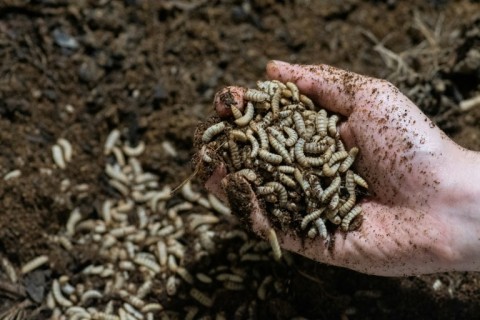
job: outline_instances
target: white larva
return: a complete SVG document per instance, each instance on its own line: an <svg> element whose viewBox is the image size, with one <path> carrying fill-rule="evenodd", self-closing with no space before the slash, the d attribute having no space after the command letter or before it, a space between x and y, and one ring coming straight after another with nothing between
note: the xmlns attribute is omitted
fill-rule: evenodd
<svg viewBox="0 0 480 320"><path fill-rule="evenodd" d="M279 244L276 232L275 231L273 228L270 228L268 232L268 239L272 249L273 255L275 260L279 261L281 259L282 255L282 251Z"/></svg>
<svg viewBox="0 0 480 320"><path fill-rule="evenodd" d="M131 225L127 225L127 226L120 227L112 229L109 232L109 234L117 238L124 237L134 233L138 230L137 229L135 226Z"/></svg>
<svg viewBox="0 0 480 320"><path fill-rule="evenodd" d="M117 190L122 196L127 197L129 193L129 188L123 184L119 181L114 179L109 179L109 182L110 186Z"/></svg>
<svg viewBox="0 0 480 320"><path fill-rule="evenodd" d="M159 264L158 264L154 261L150 259L137 255L133 261L137 264L143 266L152 271L156 274L160 273L161 268Z"/></svg>
<svg viewBox="0 0 480 320"><path fill-rule="evenodd" d="M281 207L285 207L287 203L288 199L288 195L286 190L284 186L281 184L277 182L269 182L265 184L265 186L269 186L273 187L273 188L276 193L278 197L279 205Z"/></svg>
<svg viewBox="0 0 480 320"><path fill-rule="evenodd" d="M287 134L288 135L288 139L285 140L284 144L288 147L294 146L298 139L298 135L296 131L294 129L285 126L283 129Z"/></svg>
<svg viewBox="0 0 480 320"><path fill-rule="evenodd" d="M3 179L5 181L6 181L17 178L21 176L21 171L17 169L15 170L13 170L6 174L5 175Z"/></svg>
<svg viewBox="0 0 480 320"><path fill-rule="evenodd" d="M271 100L272 116L274 120L278 119L280 110L280 104L281 94L281 90L279 90L277 89L273 95Z"/></svg>
<svg viewBox="0 0 480 320"><path fill-rule="evenodd" d="M360 150L356 147L352 147L348 153L348 155L345 159L341 164L341 165L338 171L342 173L347 171L351 166L355 160L356 157L359 151Z"/></svg>
<svg viewBox="0 0 480 320"><path fill-rule="evenodd" d="M103 320L121 320L119 316L111 314L109 314L105 312L97 312L95 313L94 314L94 319Z"/></svg>
<svg viewBox="0 0 480 320"><path fill-rule="evenodd" d="M75 228L77 224L82 218L81 212L80 212L79 208L75 208L70 214L68 221L67 219L66 228L66 234L69 236L73 236L75 233Z"/></svg>
<svg viewBox="0 0 480 320"><path fill-rule="evenodd" d="M334 210L338 207L340 199L340 198L338 193L335 193L331 199L329 204L328 207L330 210Z"/></svg>
<svg viewBox="0 0 480 320"><path fill-rule="evenodd" d="M295 128L300 137L304 137L306 133L306 129L304 120L302 116L299 112L295 111L292 116L295 126Z"/></svg>
<svg viewBox="0 0 480 320"><path fill-rule="evenodd" d="M236 170L238 170L241 168L241 164L242 164L240 155L239 151L238 146L235 141L231 140L228 141L229 152L230 150L230 155L232 162L233 165Z"/></svg>
<svg viewBox="0 0 480 320"><path fill-rule="evenodd" d="M219 218L211 214L190 214L189 217L189 229L194 230L198 227L204 224L214 224L219 222L220 220Z"/></svg>
<svg viewBox="0 0 480 320"><path fill-rule="evenodd" d="M161 240L157 242L156 251L158 258L158 260L161 266L166 266L168 257L167 251L167 247L164 241L162 240Z"/></svg>
<svg viewBox="0 0 480 320"><path fill-rule="evenodd" d="M303 147L304 149L305 140L302 138L301 138L297 140L297 141L294 148L295 156L295 157L297 161L301 166L306 167L308 166L308 162L304 153Z"/></svg>
<svg viewBox="0 0 480 320"><path fill-rule="evenodd" d="M340 166L340 163L337 163L332 166L329 165L329 163L325 163L323 166L322 171L324 176L327 177L332 177L337 173Z"/></svg>
<svg viewBox="0 0 480 320"><path fill-rule="evenodd" d="M250 129L248 129L246 133L246 136L252 147L251 154L250 152L250 157L253 158L257 157L259 149L259 144L257 140L253 135L253 131Z"/></svg>
<svg viewBox="0 0 480 320"><path fill-rule="evenodd" d="M318 142L313 142L305 143L304 148L304 152L312 154L319 154L324 152L327 148L328 147L324 141L320 141Z"/></svg>
<svg viewBox="0 0 480 320"><path fill-rule="evenodd" d="M134 319L137 319L141 320L144 318L142 313L135 308L130 304L125 302L124 304L123 302L123 307L124 307L126 311L134 317Z"/></svg>
<svg viewBox="0 0 480 320"><path fill-rule="evenodd" d="M283 161L283 157L280 155L272 153L263 149L260 149L258 154L261 159L273 165L277 165L281 163Z"/></svg>
<svg viewBox="0 0 480 320"><path fill-rule="evenodd" d="M245 91L244 98L247 100L254 102L262 102L266 101L270 99L270 95L267 93L259 90L253 89L248 89Z"/></svg>
<svg viewBox="0 0 480 320"><path fill-rule="evenodd" d="M356 184L366 189L368 189L368 183L360 176L356 174L354 174L354 180Z"/></svg>
<svg viewBox="0 0 480 320"><path fill-rule="evenodd" d="M266 195L271 194L275 191L273 187L271 186L260 186L256 188L256 193L260 195Z"/></svg>
<svg viewBox="0 0 480 320"><path fill-rule="evenodd" d="M46 255L42 255L33 259L22 266L21 271L22 274L26 274L32 271L49 262L49 257Z"/></svg>
<svg viewBox="0 0 480 320"><path fill-rule="evenodd" d="M145 150L145 143L142 141L140 141L136 147L132 147L127 144L124 145L122 149L125 154L130 157L137 157L141 155Z"/></svg>
<svg viewBox="0 0 480 320"><path fill-rule="evenodd" d="M133 307L141 309L145 304L145 302L140 298L136 296L132 295L125 290L120 290L119 293L120 297L126 302L132 305Z"/></svg>
<svg viewBox="0 0 480 320"><path fill-rule="evenodd" d="M333 217L329 217L328 219L331 223L335 225L339 225L342 221L342 218L340 216L336 215Z"/></svg>
<svg viewBox="0 0 480 320"><path fill-rule="evenodd" d="M190 180L189 180L182 186L181 191L182 196L187 200L191 202L196 202L201 196L201 194L193 191L192 186Z"/></svg>
<svg viewBox="0 0 480 320"><path fill-rule="evenodd" d="M343 231L348 231L351 221L356 217L362 212L362 208L358 206L356 206L343 218L341 223L341 227Z"/></svg>
<svg viewBox="0 0 480 320"><path fill-rule="evenodd" d="M264 278L264 279L258 287L257 292L257 296L260 300L264 301L266 299L267 291L267 287L273 280L273 276L269 275L268 276Z"/></svg>
<svg viewBox="0 0 480 320"><path fill-rule="evenodd" d="M286 148L276 139L271 135L268 135L270 144L275 151L280 155L287 164L291 164L292 162L292 160Z"/></svg>
<svg viewBox="0 0 480 320"><path fill-rule="evenodd" d="M100 291L96 290L86 290L81 296L80 303L83 305L87 303L90 299L100 299L104 296L103 295Z"/></svg>
<svg viewBox="0 0 480 320"><path fill-rule="evenodd" d="M291 92L292 94L292 100L295 102L299 102L300 100L300 95L298 87L293 83L292 82L288 82L285 84L287 87Z"/></svg>
<svg viewBox="0 0 480 320"><path fill-rule="evenodd" d="M310 186L308 182L304 179L303 173L297 168L295 168L294 171L294 177L297 182L298 182L302 189L306 194L308 194L308 190Z"/></svg>
<svg viewBox="0 0 480 320"><path fill-rule="evenodd" d="M242 131L234 129L229 132L229 138L232 140L236 141L245 142L247 141L247 137L245 133Z"/></svg>
<svg viewBox="0 0 480 320"><path fill-rule="evenodd" d="M153 286L153 281L151 280L146 280L138 289L136 295L139 299L143 299L150 293Z"/></svg>
<svg viewBox="0 0 480 320"><path fill-rule="evenodd" d="M52 289L52 293L55 300L58 304L62 306L67 308L72 306L73 304L71 301L64 297L61 291L60 285L58 280L56 278L54 281L53 279Z"/></svg>
<svg viewBox="0 0 480 320"><path fill-rule="evenodd" d="M339 188L341 183L341 179L340 177L336 177L331 183L330 186L325 189L322 195L321 199L321 203L325 203L330 200L334 193L338 191Z"/></svg>
<svg viewBox="0 0 480 320"><path fill-rule="evenodd" d="M119 181L124 184L128 185L130 182L127 176L121 171L119 167L116 167L111 165L107 163L105 167L105 173L110 177Z"/></svg>
<svg viewBox="0 0 480 320"><path fill-rule="evenodd" d="M204 293L195 288L192 288L190 291L190 296L204 306L210 308L212 307L214 302L212 298L209 297Z"/></svg>
<svg viewBox="0 0 480 320"><path fill-rule="evenodd" d="M242 117L243 115L239 109L235 106L231 106L231 111L235 119L238 119Z"/></svg>
<svg viewBox="0 0 480 320"><path fill-rule="evenodd" d="M294 123L292 117L288 117L283 119L279 122L278 126L282 128L287 127L291 127L293 124Z"/></svg>
<svg viewBox="0 0 480 320"><path fill-rule="evenodd" d="M192 284L194 283L194 279L193 277L187 269L182 267L178 267L176 271L177 274L186 282L190 284Z"/></svg>
<svg viewBox="0 0 480 320"><path fill-rule="evenodd" d="M116 162L122 167L126 165L125 157L123 153L119 147L113 147L111 152L113 152Z"/></svg>
<svg viewBox="0 0 480 320"><path fill-rule="evenodd" d="M334 164L347 158L349 155L350 154L345 151L338 151L334 153L333 153L328 163L330 165L328 166L333 166Z"/></svg>
<svg viewBox="0 0 480 320"><path fill-rule="evenodd" d="M12 283L16 283L18 280L17 274L15 269L14 267L9 260L5 257L4 256L1 260L2 265L4 272L5 272Z"/></svg>
<svg viewBox="0 0 480 320"><path fill-rule="evenodd" d="M342 217L344 217L347 213L351 211L351 209L355 206L356 202L356 198L355 194L351 195L350 195L346 202L341 205L338 211L338 214Z"/></svg>
<svg viewBox="0 0 480 320"><path fill-rule="evenodd" d="M204 283L209 284L213 282L212 278L208 276L203 273L198 273L195 275L196 277L199 281Z"/></svg>
<svg viewBox="0 0 480 320"><path fill-rule="evenodd" d="M316 129L320 137L325 137L327 134L328 121L327 112L323 109L322 109L317 113L315 121Z"/></svg>
<svg viewBox="0 0 480 320"><path fill-rule="evenodd" d="M317 228L319 236L323 239L326 239L328 235L325 223L322 218L318 218L320 219L315 220L315 225Z"/></svg>
<svg viewBox="0 0 480 320"><path fill-rule="evenodd" d="M61 169L65 169L66 167L66 163L63 155L62 150L60 146L55 144L55 145L52 146L52 156L55 164Z"/></svg>
<svg viewBox="0 0 480 320"><path fill-rule="evenodd" d="M313 110L315 109L315 106L311 99L306 96L302 94L300 94L300 99L299 97L300 102L302 102L308 109Z"/></svg>
<svg viewBox="0 0 480 320"><path fill-rule="evenodd" d="M117 143L119 138L120 138L120 132L118 129L114 129L108 135L104 145L104 153L105 155L109 155L113 148L116 144Z"/></svg>
<svg viewBox="0 0 480 320"><path fill-rule="evenodd" d="M282 166L278 166L277 169L279 172L289 174L293 174L295 170L295 167L291 166L281 165Z"/></svg>
<svg viewBox="0 0 480 320"><path fill-rule="evenodd" d="M327 128L328 126L328 132L331 137L335 137L337 132L337 123L339 119L340 118L336 115L333 115L329 118Z"/></svg>
<svg viewBox="0 0 480 320"><path fill-rule="evenodd" d="M216 197L213 194L209 193L208 196L208 201L209 201L212 208L217 212L223 215L231 215L231 211L229 207L227 206Z"/></svg>
<svg viewBox="0 0 480 320"><path fill-rule="evenodd" d="M156 312L161 311L164 309L162 305L158 303L151 303L147 304L141 308L141 312L143 313Z"/></svg>
<svg viewBox="0 0 480 320"><path fill-rule="evenodd" d="M293 111L291 110L283 110L279 112L279 117L283 119L284 118L290 117L293 113Z"/></svg>
<svg viewBox="0 0 480 320"><path fill-rule="evenodd" d="M262 126L257 125L253 122L251 122L251 127L253 131L257 133L260 139L260 148L266 150L268 150L269 144L268 140L268 136L265 130Z"/></svg>
<svg viewBox="0 0 480 320"><path fill-rule="evenodd" d="M281 173L279 173L278 176L278 180L284 185L291 188L296 188L297 184L296 184L295 180L285 174Z"/></svg>
<svg viewBox="0 0 480 320"><path fill-rule="evenodd" d="M308 232L307 235L308 237L312 239L316 237L318 233L317 228L313 227L311 227Z"/></svg>
<svg viewBox="0 0 480 320"><path fill-rule="evenodd" d="M287 140L283 134L274 128L272 127L268 127L267 130L267 132L282 144L285 144L286 140Z"/></svg>
<svg viewBox="0 0 480 320"><path fill-rule="evenodd" d="M226 126L225 122L222 122L215 124L206 129L202 136L202 141L203 143L207 143L210 142L213 137L218 134L222 132L226 127Z"/></svg>
<svg viewBox="0 0 480 320"><path fill-rule="evenodd" d="M249 124L252 119L253 119L254 115L254 107L252 103L250 102L248 102L246 107L245 112L243 116L239 118L234 121L239 127L243 127Z"/></svg>
<svg viewBox="0 0 480 320"><path fill-rule="evenodd" d="M72 158L73 154L73 149L69 141L63 138L59 138L57 141L57 143L63 150L63 155L66 162L70 162Z"/></svg>
<svg viewBox="0 0 480 320"><path fill-rule="evenodd" d="M257 180L257 176L254 170L250 169L242 169L236 172L236 174L238 174L242 176L246 179L251 182L255 182Z"/></svg>
<svg viewBox="0 0 480 320"><path fill-rule="evenodd" d="M319 209L318 209L307 215L302 219L301 224L301 228L302 230L306 228L310 222L315 220L319 218L325 210L327 208L323 207Z"/></svg>
<svg viewBox="0 0 480 320"><path fill-rule="evenodd" d="M316 175L310 174L308 177L308 181L310 185L311 189L311 194L318 200L320 200L323 192L323 188L322 187L319 179Z"/></svg>
<svg viewBox="0 0 480 320"><path fill-rule="evenodd" d="M171 296L175 295L177 291L177 283L178 281L176 277L172 275L167 278L166 284L165 286L167 294Z"/></svg>

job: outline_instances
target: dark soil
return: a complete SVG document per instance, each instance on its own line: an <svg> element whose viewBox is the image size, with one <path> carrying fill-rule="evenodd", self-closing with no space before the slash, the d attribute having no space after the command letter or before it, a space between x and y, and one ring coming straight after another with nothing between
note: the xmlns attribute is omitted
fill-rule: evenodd
<svg viewBox="0 0 480 320"><path fill-rule="evenodd" d="M141 159L145 169L160 175L165 183L178 184L191 173L192 139L196 124L213 114L212 101L215 92L225 85L254 86L256 80L265 78L264 71L267 60L278 59L307 64L326 63L376 77L387 78L409 95L449 136L466 148L480 150L480 108L460 112L458 102L480 94L480 62L472 58L480 45L480 3L476 1L425 1L419 6L416 1L277 1L271 0L175 1L126 0L122 1L4 0L0 8L0 177L17 168L22 171L21 177L0 183L0 252L17 267L39 254L50 255L53 273L77 270L82 261L91 254L87 248L74 256L50 240L64 225L72 208L79 207L83 213L92 212L99 201L111 193L103 175L103 142L112 128L127 127L131 142L143 139L149 148ZM437 319L476 318L480 312L480 277L478 273L450 273L408 278L380 278L322 265L298 257L298 270L288 284L293 298L291 305L299 313L311 318L357 318L362 319L433 318ZM54 167L50 148L60 136L68 139L75 148L74 163L62 171ZM264 318L283 318L282 310L275 301L265 304ZM175 161L169 160L162 148L163 141L170 141L180 153ZM15 299L0 291L0 308L11 305ZM60 182L69 178L70 188L60 193ZM444 284L435 292L431 286L437 278Z"/></svg>

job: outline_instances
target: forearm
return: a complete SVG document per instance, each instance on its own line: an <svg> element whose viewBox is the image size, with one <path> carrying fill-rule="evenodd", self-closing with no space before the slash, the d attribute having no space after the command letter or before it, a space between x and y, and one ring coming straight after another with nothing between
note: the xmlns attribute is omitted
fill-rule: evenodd
<svg viewBox="0 0 480 320"><path fill-rule="evenodd" d="M454 155L452 167L449 168L447 188L444 198L444 204L448 221L451 225L452 235L451 233L452 250L451 261L446 261L452 265L452 270L461 271L480 271L480 153L461 149Z"/></svg>

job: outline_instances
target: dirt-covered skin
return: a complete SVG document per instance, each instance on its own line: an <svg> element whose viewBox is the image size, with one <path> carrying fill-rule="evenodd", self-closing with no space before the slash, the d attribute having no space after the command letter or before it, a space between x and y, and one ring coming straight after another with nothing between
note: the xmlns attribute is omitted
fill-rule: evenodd
<svg viewBox="0 0 480 320"><path fill-rule="evenodd" d="M446 90L426 94L441 102L429 106L429 111L458 143L466 147L479 149L479 111L449 113L461 100L473 96L478 88L478 74L466 68L454 68L477 44L479 1L372 1L322 2L316 5L303 1L220 1L216 2L158 1L38 1L8 0L0 3L0 55L2 59L0 70L0 248L17 268L39 254L49 254L53 273L68 271L75 272L96 258L89 248L75 248L73 255L48 239L63 228L71 210L78 206L86 216L97 214L98 204L108 195L116 194L105 183L102 166L105 162L102 150L104 140L112 128L125 127L128 139L145 141L147 149L141 160L146 169L159 175L165 182L177 185L191 174L190 162L193 155L193 132L198 122L216 113L212 106L215 92L227 85L254 86L256 80L265 78L265 65L271 58L303 63L324 63L385 79L396 71L399 64L380 53L365 32L370 32L388 49L405 57L405 63L423 79L424 87L433 88L432 79L447 84ZM341 316L364 318L409 317L450 319L454 317L472 318L479 314L478 273L451 273L432 276L387 280L322 265L298 257L298 268L315 280L295 272L286 281L291 289L292 305L312 318L337 318ZM53 165L51 147L59 136L68 139L74 147L74 163L62 172ZM406 92L412 90L410 98L420 100L416 79L407 82L399 77L390 78L396 84L402 82ZM266 304L262 306L265 317L282 318L281 309ZM2 176L15 169L23 171L20 178L3 183ZM166 141L174 145L178 154L174 157L167 155L161 144ZM70 192L60 193L60 185L63 179L71 180ZM80 196L74 186L89 184L85 197ZM438 291L432 291L431 286L439 278L443 284ZM13 304L11 300L0 298L0 307ZM52 174L47 176L39 171L43 168L52 169ZM414 19L417 15L426 27L422 29ZM76 46L68 47L70 37L76 40Z"/></svg>

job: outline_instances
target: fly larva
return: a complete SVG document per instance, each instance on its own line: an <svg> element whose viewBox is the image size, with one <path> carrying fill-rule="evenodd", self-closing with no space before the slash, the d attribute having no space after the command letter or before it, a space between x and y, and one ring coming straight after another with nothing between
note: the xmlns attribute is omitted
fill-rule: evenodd
<svg viewBox="0 0 480 320"><path fill-rule="evenodd" d="M245 133L243 131L239 130L231 130L229 133L229 138L232 140L236 141L245 142L247 141L247 137Z"/></svg>
<svg viewBox="0 0 480 320"><path fill-rule="evenodd" d="M354 180L356 184L366 189L368 189L368 183L360 176L356 174L354 174Z"/></svg>
<svg viewBox="0 0 480 320"><path fill-rule="evenodd" d="M208 196L208 200L212 208L217 212L223 215L231 215L231 211L229 207L224 204L216 197L213 194L209 193ZM248 169L241 169L244 170L250 170Z"/></svg>
<svg viewBox="0 0 480 320"><path fill-rule="evenodd" d="M81 296L80 302L83 306L88 300L93 299L100 299L103 297L102 293L97 290L86 290Z"/></svg>
<svg viewBox="0 0 480 320"><path fill-rule="evenodd" d="M268 93L255 89L250 89L250 88L246 90L244 96L245 99L254 102L262 102L266 101L270 99L270 95Z"/></svg>
<svg viewBox="0 0 480 320"><path fill-rule="evenodd" d="M305 140L302 138L301 138L297 140L297 141L294 148L295 156L295 157L297 161L301 166L306 167L308 166L308 163L306 157L304 153L304 148Z"/></svg>
<svg viewBox="0 0 480 320"><path fill-rule="evenodd" d="M282 89L281 92L282 97L289 98L293 97L292 96L292 91L288 89Z"/></svg>
<svg viewBox="0 0 480 320"><path fill-rule="evenodd" d="M335 137L337 132L337 123L339 119L340 118L336 115L332 115L328 120L328 125L327 123L328 128L328 132L331 137Z"/></svg>
<svg viewBox="0 0 480 320"><path fill-rule="evenodd" d="M278 199L276 195L274 194L269 194L264 197L265 201L272 203L277 203L278 201Z"/></svg>
<svg viewBox="0 0 480 320"><path fill-rule="evenodd" d="M329 166L331 166L336 163L345 159L349 156L349 155L350 154L345 151L338 151L334 153L333 153L328 163Z"/></svg>
<svg viewBox="0 0 480 320"><path fill-rule="evenodd" d="M267 291L267 287L274 279L272 278L274 277L270 275L264 278L264 279L258 287L257 292L257 296L260 300L264 301L266 299Z"/></svg>
<svg viewBox="0 0 480 320"><path fill-rule="evenodd" d="M284 118L290 117L292 115L293 111L291 110L283 110L279 112L279 117L283 119Z"/></svg>
<svg viewBox="0 0 480 320"><path fill-rule="evenodd" d="M351 194L345 203L343 203L340 207L338 211L338 214L342 217L344 217L347 213L351 211L351 209L355 206L356 202L356 198L355 194Z"/></svg>
<svg viewBox="0 0 480 320"><path fill-rule="evenodd" d="M198 227L204 224L214 224L219 222L220 220L219 218L211 214L190 214L189 217L190 222L189 223L189 229L194 230Z"/></svg>
<svg viewBox="0 0 480 320"><path fill-rule="evenodd" d="M338 137L335 138L336 142L336 150L339 151L346 151L345 147L343 143L340 139L339 135L338 133Z"/></svg>
<svg viewBox="0 0 480 320"><path fill-rule="evenodd" d="M73 153L73 149L69 141L63 138L59 138L57 141L57 143L63 150L63 152L64 158L66 162L70 162L72 158Z"/></svg>
<svg viewBox="0 0 480 320"><path fill-rule="evenodd" d="M289 174L293 174L295 170L295 167L291 166L281 165L282 166L278 166L277 169L279 172Z"/></svg>
<svg viewBox="0 0 480 320"><path fill-rule="evenodd" d="M290 90L292 99L295 102L299 102L300 100L300 95L298 87L293 83L292 82L288 82L284 85Z"/></svg>
<svg viewBox="0 0 480 320"><path fill-rule="evenodd" d="M65 160L63 156L61 147L55 144L55 145L52 146L52 156L55 163L60 169L64 169L66 168L66 164Z"/></svg>
<svg viewBox="0 0 480 320"><path fill-rule="evenodd" d="M104 320L122 320L124 319L120 319L120 317L116 315L110 314L107 312L95 312L93 318L93 319Z"/></svg>
<svg viewBox="0 0 480 320"><path fill-rule="evenodd" d="M287 117L281 120L278 125L280 128L289 127L291 127L293 125L293 121L292 117L288 116L290 117Z"/></svg>
<svg viewBox="0 0 480 320"><path fill-rule="evenodd" d="M127 197L129 193L129 188L120 182L120 181L112 179L109 179L109 185L119 192L122 196Z"/></svg>
<svg viewBox="0 0 480 320"><path fill-rule="evenodd" d="M181 191L182 196L187 200L194 203L195 202L197 202L200 197L201 199L201 194L193 191L192 186L190 180L189 180L182 186Z"/></svg>
<svg viewBox="0 0 480 320"><path fill-rule="evenodd" d="M3 179L5 181L11 180L12 179L17 178L21 176L21 171L17 169L15 170L13 170L6 174L5 175Z"/></svg>
<svg viewBox="0 0 480 320"><path fill-rule="evenodd" d="M348 231L351 221L355 218L362 212L362 208L360 206L356 206L343 218L341 223L341 227L343 231Z"/></svg>
<svg viewBox="0 0 480 320"><path fill-rule="evenodd" d="M241 276L236 274L228 273L221 273L216 276L216 280L224 282L224 281L228 281L233 282L242 283L244 282L244 278Z"/></svg>
<svg viewBox="0 0 480 320"><path fill-rule="evenodd" d="M145 143L142 141L140 141L137 146L133 147L129 146L131 145L125 144L122 148L122 149L125 154L130 157L137 157L141 155L145 150Z"/></svg>
<svg viewBox="0 0 480 320"><path fill-rule="evenodd" d="M163 240L159 240L161 241L157 242L156 251L158 258L158 260L161 266L166 266L168 257L166 244L165 243Z"/></svg>
<svg viewBox="0 0 480 320"><path fill-rule="evenodd" d="M342 219L340 216L336 215L333 217L329 217L328 219L331 223L335 225L339 225L341 223Z"/></svg>
<svg viewBox="0 0 480 320"><path fill-rule="evenodd" d="M295 128L300 137L304 138L306 131L306 129L304 120L302 116L299 112L295 111L292 116L295 126Z"/></svg>
<svg viewBox="0 0 480 320"><path fill-rule="evenodd" d="M315 121L317 131L320 137L325 137L327 134L328 121L327 112L323 109L322 109L317 113Z"/></svg>
<svg viewBox="0 0 480 320"><path fill-rule="evenodd" d="M285 144L286 140L287 140L283 134L274 128L272 127L268 127L267 130L267 132L282 144Z"/></svg>
<svg viewBox="0 0 480 320"><path fill-rule="evenodd" d="M321 141L319 142L313 142L305 143L304 148L304 152L306 152L312 154L318 154L322 153L326 150L328 146L324 143Z"/></svg>
<svg viewBox="0 0 480 320"><path fill-rule="evenodd" d="M46 255L42 255L33 259L22 266L21 271L22 274L26 274L32 271L49 262L49 257Z"/></svg>
<svg viewBox="0 0 480 320"><path fill-rule="evenodd" d="M134 226L132 225L128 225L126 226L120 227L112 229L109 232L109 234L117 238L124 237L125 237L136 232L137 230L138 229Z"/></svg>
<svg viewBox="0 0 480 320"><path fill-rule="evenodd" d="M322 171L324 176L326 177L330 177L334 176L337 172L339 167L340 167L340 163L336 163L335 165L331 166L330 167L329 163L324 163Z"/></svg>
<svg viewBox="0 0 480 320"><path fill-rule="evenodd" d="M269 126L270 126L273 119L273 115L272 112L268 112L261 120L259 123L259 126L263 127L261 128L265 128Z"/></svg>
<svg viewBox="0 0 480 320"><path fill-rule="evenodd" d="M252 103L250 102L248 102L246 107L245 112L243 116L239 118L234 121L238 126L243 127L249 124L252 119L253 119L254 113L254 107Z"/></svg>
<svg viewBox="0 0 480 320"><path fill-rule="evenodd" d="M223 287L228 290L233 291L240 291L245 289L245 287L243 284L230 281L227 281L223 282Z"/></svg>
<svg viewBox="0 0 480 320"><path fill-rule="evenodd" d="M273 187L271 186L260 186L256 188L256 193L260 195L267 195L273 193L275 191Z"/></svg>
<svg viewBox="0 0 480 320"><path fill-rule="evenodd" d="M276 139L271 135L269 135L269 140L270 144L275 151L280 155L287 164L291 164L292 162L292 160L289 153L285 147Z"/></svg>
<svg viewBox="0 0 480 320"><path fill-rule="evenodd" d="M281 90L276 90L272 97L271 102L272 112L272 116L274 120L277 120L279 116L280 106Z"/></svg>
<svg viewBox="0 0 480 320"><path fill-rule="evenodd" d="M326 239L328 235L327 233L327 229L325 223L322 218L319 218L315 220L315 225L318 231L318 235L323 239Z"/></svg>
<svg viewBox="0 0 480 320"><path fill-rule="evenodd" d="M229 140L228 143L229 148L231 157L232 163L235 169L238 170L241 168L241 160L239 152L238 145L233 140Z"/></svg>
<svg viewBox="0 0 480 320"><path fill-rule="evenodd" d="M294 189L297 186L295 181L290 177L285 174L281 173L278 174L278 179L280 182L281 183L286 186Z"/></svg>
<svg viewBox="0 0 480 320"><path fill-rule="evenodd" d="M257 140L253 135L253 131L250 129L248 129L246 133L246 136L250 143L251 143L252 149L250 155L251 158L256 158L258 154L259 148L259 144Z"/></svg>
<svg viewBox="0 0 480 320"><path fill-rule="evenodd" d="M317 228L314 226L313 226L308 230L307 235L308 237L312 239L316 237L318 233Z"/></svg>
<svg viewBox="0 0 480 320"><path fill-rule="evenodd" d="M310 222L315 220L319 218L323 213L325 211L326 207L319 208L321 209L316 210L309 214L304 217L301 222L301 229L303 230L307 227Z"/></svg>
<svg viewBox="0 0 480 320"><path fill-rule="evenodd" d="M67 308L72 306L73 304L71 301L64 297L61 291L60 284L58 280L56 278L54 281L53 279L52 289L52 293L55 300L58 304L62 306Z"/></svg>
<svg viewBox="0 0 480 320"><path fill-rule="evenodd" d="M161 268L159 264L158 264L154 261L148 258L138 255L137 254L133 261L135 263L138 265L143 266L152 271L156 274L160 273Z"/></svg>
<svg viewBox="0 0 480 320"><path fill-rule="evenodd" d="M147 304L141 308L141 312L143 313L156 312L161 311L164 309L162 305L158 303L151 303Z"/></svg>
<svg viewBox="0 0 480 320"><path fill-rule="evenodd" d="M295 168L294 171L294 177L295 179L299 184L304 192L308 195L308 190L310 186L308 182L304 179L303 173L297 168Z"/></svg>
<svg viewBox="0 0 480 320"><path fill-rule="evenodd" d="M331 183L329 187L325 189L322 195L321 199L321 203L326 203L332 197L334 193L338 191L339 188L341 183L341 179L340 177L336 177Z"/></svg>
<svg viewBox="0 0 480 320"><path fill-rule="evenodd" d="M194 279L193 277L188 270L182 267L178 267L176 271L177 274L186 282L190 284L192 284L194 283Z"/></svg>
<svg viewBox="0 0 480 320"><path fill-rule="evenodd" d="M79 208L75 208L70 214L69 218L66 224L66 234L70 236L73 236L75 233L75 227L77 224L82 218L81 212L80 212Z"/></svg>
<svg viewBox="0 0 480 320"><path fill-rule="evenodd" d="M287 133L288 137L284 142L284 144L288 147L294 146L298 139L298 135L296 131L292 128L288 127L283 127L283 130Z"/></svg>
<svg viewBox="0 0 480 320"><path fill-rule="evenodd" d="M242 176L247 180L250 182L254 182L257 180L257 176L254 170L250 169L242 169L236 172L236 174L238 174Z"/></svg>
<svg viewBox="0 0 480 320"><path fill-rule="evenodd" d="M202 141L203 143L207 143L211 141L212 138L216 135L222 132L226 127L226 126L225 122L220 122L218 123L213 125L206 129L202 136Z"/></svg>
<svg viewBox="0 0 480 320"><path fill-rule="evenodd" d="M110 178L115 179L119 181L124 184L128 185L130 182L127 176L122 172L118 166L113 166L107 163L105 167L105 172Z"/></svg>
<svg viewBox="0 0 480 320"><path fill-rule="evenodd" d="M195 288L192 288L190 291L190 296L204 306L208 308L210 308L212 307L214 302L212 298L209 297L204 293Z"/></svg>
<svg viewBox="0 0 480 320"><path fill-rule="evenodd" d="M313 110L315 109L315 106L311 99L306 96L302 94L301 93L299 99L308 109Z"/></svg>
<svg viewBox="0 0 480 320"><path fill-rule="evenodd" d="M283 185L277 182L269 182L264 185L266 186L272 186L278 197L280 207L285 207L287 203L288 197L287 191Z"/></svg>
<svg viewBox="0 0 480 320"><path fill-rule="evenodd" d="M114 129L108 135L104 145L104 153L105 155L109 155L115 145L120 137L120 132L118 129Z"/></svg>
<svg viewBox="0 0 480 320"><path fill-rule="evenodd" d="M198 273L197 272L196 277L200 282L204 283L209 284L213 282L212 278L203 273Z"/></svg>
<svg viewBox="0 0 480 320"><path fill-rule="evenodd" d="M252 130L256 132L258 135L260 139L260 145L261 149L268 150L269 145L268 140L268 136L265 130L263 127L258 125L253 122L252 121L251 126Z"/></svg>
<svg viewBox="0 0 480 320"><path fill-rule="evenodd" d="M318 200L320 200L323 192L323 188L322 187L319 179L316 175L312 174L310 174L307 179L310 185L312 195Z"/></svg>
<svg viewBox="0 0 480 320"><path fill-rule="evenodd" d="M348 155L342 163L338 171L342 173L347 171L351 166L355 160L356 157L359 151L360 150L356 147L352 147L348 153Z"/></svg>
<svg viewBox="0 0 480 320"><path fill-rule="evenodd" d="M8 277L12 283L16 283L18 280L17 274L14 267L9 260L5 257L4 256L1 260L2 266L5 273Z"/></svg>
<svg viewBox="0 0 480 320"><path fill-rule="evenodd" d="M243 115L239 109L235 106L232 105L231 107L231 111L235 119L238 119L242 117Z"/></svg>
<svg viewBox="0 0 480 320"><path fill-rule="evenodd" d="M135 318L138 319L143 319L143 314L131 305L130 304L125 302L124 304L123 302L123 306L127 312ZM127 317L127 319L132 319L129 317Z"/></svg>
<svg viewBox="0 0 480 320"><path fill-rule="evenodd" d="M328 207L331 210L335 210L339 204L340 198L338 193L335 193L331 199L329 204Z"/></svg>
<svg viewBox="0 0 480 320"><path fill-rule="evenodd" d="M272 249L273 255L275 260L279 261L280 260L282 256L282 252L278 241L277 235L274 229L272 228L270 228L268 232L268 239Z"/></svg>
<svg viewBox="0 0 480 320"><path fill-rule="evenodd" d="M259 157L263 160L273 165L277 165L281 163L283 159L284 158L280 155L272 153L263 149L260 149L259 152Z"/></svg>

